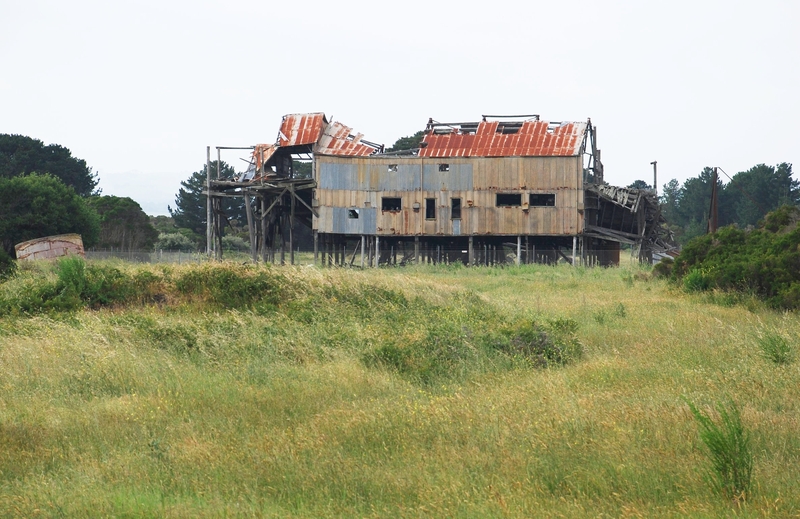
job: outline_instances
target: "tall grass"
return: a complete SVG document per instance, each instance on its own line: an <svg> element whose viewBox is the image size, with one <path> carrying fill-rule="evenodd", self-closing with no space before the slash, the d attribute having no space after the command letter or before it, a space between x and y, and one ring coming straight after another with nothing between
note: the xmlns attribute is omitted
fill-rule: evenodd
<svg viewBox="0 0 800 519"><path fill-rule="evenodd" d="M68 309L29 304L37 290L60 283L58 266L24 267L0 286L0 378L0 516L301 517L660 517L793 516L800 511L795 467L800 461L800 370L795 362L776 370L751 344L760 329L777 330L788 338L800 332L795 316L733 305L722 307L678 291L639 268L585 269L532 265L508 269L419 267L360 271L307 268L263 268L232 264L189 266L141 266L87 262L83 271L117 269L119 278L136 287L131 296L100 304L82 296ZM726 394L740 404L754 457L751 497L735 512L707 486L697 469L707 462L697 455L697 422L679 398L684 393L696 401L717 401Z"/></svg>
<svg viewBox="0 0 800 519"><path fill-rule="evenodd" d="M700 428L700 437L706 448L711 466L710 479L715 489L727 497L737 502L745 501L749 497L753 464L753 455L751 450L749 434L742 424L739 410L732 401L717 404L716 409L719 417L716 421L698 409L695 404L687 400L688 405Z"/></svg>

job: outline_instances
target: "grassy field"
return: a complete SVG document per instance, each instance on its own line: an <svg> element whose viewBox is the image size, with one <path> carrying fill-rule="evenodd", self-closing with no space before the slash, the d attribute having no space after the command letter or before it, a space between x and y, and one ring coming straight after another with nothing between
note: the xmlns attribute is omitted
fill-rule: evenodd
<svg viewBox="0 0 800 519"><path fill-rule="evenodd" d="M800 361L777 363L761 354L760 337L784 337L794 353L800 326L796 315L769 311L758 303L721 294L687 295L634 266L614 269L531 266L500 268L417 267L358 271L296 267L254 269L238 265L118 266L120 272L148 282L146 299L76 311L13 311L42 284L55 283L52 268L28 268L0 286L0 301L7 301L0 328L0 517L222 517L796 517L800 515ZM687 400L712 416L717 402L734 401L750 436L754 463L750 498L739 503L715 492L708 481L709 463Z"/></svg>

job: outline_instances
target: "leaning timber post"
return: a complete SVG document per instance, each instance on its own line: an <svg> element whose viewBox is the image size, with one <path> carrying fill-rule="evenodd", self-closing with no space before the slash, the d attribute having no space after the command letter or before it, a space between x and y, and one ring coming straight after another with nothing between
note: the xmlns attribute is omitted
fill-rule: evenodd
<svg viewBox="0 0 800 519"><path fill-rule="evenodd" d="M206 166L207 178L207 184L206 186L207 196L207 255L210 259L213 249L213 240L212 213L211 188L210 184L211 180L211 158L210 146L207 146L207 162Z"/></svg>
<svg viewBox="0 0 800 519"><path fill-rule="evenodd" d="M290 264L294 266L294 242L293 238L294 236L293 229L294 231L295 213L295 195L294 184L292 184L290 192L291 196L290 218L289 229L289 237L290 259Z"/></svg>
<svg viewBox="0 0 800 519"><path fill-rule="evenodd" d="M517 266L519 266L521 262L521 246L522 240L520 235L518 235L517 238L517 253L515 262Z"/></svg>
<svg viewBox="0 0 800 519"><path fill-rule="evenodd" d="M374 266L377 268L379 266L380 258L380 239L379 235L375 235L375 262Z"/></svg>
<svg viewBox="0 0 800 519"><path fill-rule="evenodd" d="M250 194L245 191L244 197L248 227L250 242L251 255L253 263L257 263L256 239L255 232L252 208Z"/></svg>
<svg viewBox="0 0 800 519"><path fill-rule="evenodd" d="M318 240L318 232L319 231L315 230L312 232L313 236L313 245L314 249L313 264L316 266L318 262L319 245Z"/></svg>
<svg viewBox="0 0 800 519"><path fill-rule="evenodd" d="M474 264L474 250L473 237L471 234L468 239L468 266L473 266Z"/></svg>
<svg viewBox="0 0 800 519"><path fill-rule="evenodd" d="M572 258L572 265L575 266L576 264L577 241L577 236L573 236Z"/></svg>

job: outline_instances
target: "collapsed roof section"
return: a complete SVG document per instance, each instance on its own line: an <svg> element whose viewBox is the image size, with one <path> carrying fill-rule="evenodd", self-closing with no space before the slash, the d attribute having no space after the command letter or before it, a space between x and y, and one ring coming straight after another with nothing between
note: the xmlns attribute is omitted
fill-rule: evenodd
<svg viewBox="0 0 800 519"><path fill-rule="evenodd" d="M348 156L369 156L383 151L383 146L364 140L361 133L354 134L351 128L337 121L328 121L323 112L300 114L289 114L284 116L275 144L259 144L254 147L252 160L258 173L254 180L258 180L268 175L288 176L292 166L292 155L310 155L315 153L327 155Z"/></svg>
<svg viewBox="0 0 800 519"><path fill-rule="evenodd" d="M486 157L577 156L583 154L586 141L587 132L591 127L589 122L553 122L541 121L538 116L516 116L517 119L527 117L523 120L507 120L511 117L503 117L504 120L488 121L489 116L484 116L480 122L464 123L438 123L430 119L418 155L426 157Z"/></svg>
<svg viewBox="0 0 800 519"><path fill-rule="evenodd" d="M661 211L657 196L654 190L617 187L603 184L586 184L586 214L585 235L622 243L630 244L638 248L640 260L651 261L653 254L671 251L677 248L673 235L666 225L666 221Z"/></svg>

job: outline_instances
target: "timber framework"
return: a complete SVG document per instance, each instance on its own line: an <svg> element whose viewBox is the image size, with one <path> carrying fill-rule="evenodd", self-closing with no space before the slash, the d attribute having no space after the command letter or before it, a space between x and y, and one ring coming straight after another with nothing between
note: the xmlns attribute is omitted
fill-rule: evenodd
<svg viewBox="0 0 800 519"><path fill-rule="evenodd" d="M223 228L227 220L221 201L226 197L244 197L252 260L279 263L295 263L295 237L299 224L312 230L315 264L371 266L427 262L459 262L469 265L572 262L588 265L618 265L621 244L628 244L640 261L651 261L654 254L674 249L654 190L614 187L605 183L596 127L590 122L557 122L541 120L538 115L504 116L485 115L475 122L444 123L428 119L419 147L391 152L337 121L329 121L322 112L284 115L275 142L236 149L252 150L248 170L231 178L212 178L211 149L207 147L208 253L221 258ZM303 165L311 172L300 174Z"/></svg>

